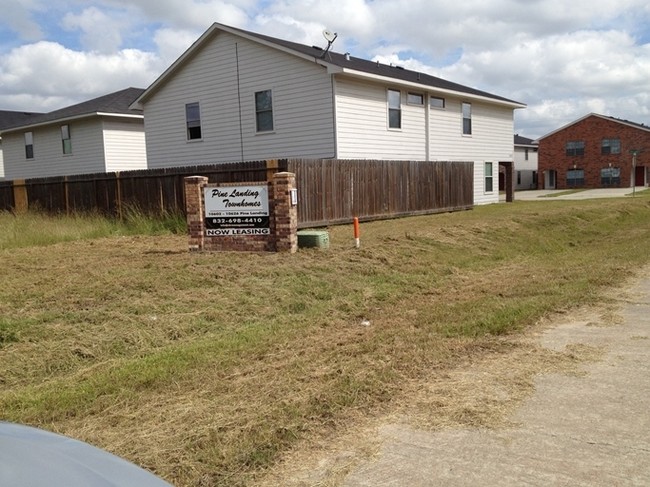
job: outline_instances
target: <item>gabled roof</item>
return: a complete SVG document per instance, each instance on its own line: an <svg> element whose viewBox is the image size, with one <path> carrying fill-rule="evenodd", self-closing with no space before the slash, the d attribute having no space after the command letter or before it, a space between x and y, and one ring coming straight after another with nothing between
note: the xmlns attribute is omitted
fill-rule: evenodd
<svg viewBox="0 0 650 487"><path fill-rule="evenodd" d="M28 112L10 111L0 110L0 130L29 123L29 121L39 116L43 116L43 113L34 113Z"/></svg>
<svg viewBox="0 0 650 487"><path fill-rule="evenodd" d="M536 146L537 142L535 140L524 137L517 134L515 134L514 137L514 144L516 145L529 146Z"/></svg>
<svg viewBox="0 0 650 487"><path fill-rule="evenodd" d="M221 24L214 23L193 45L170 66L136 101L133 106L140 106L182 66L211 39L219 31L227 32L270 47L298 56L326 67L330 73L341 73L371 79L381 80L422 89L433 89L438 92L455 94L472 98L478 98L501 104L509 105L515 108L524 108L525 104L423 73L409 70L396 66L387 65L331 51L325 51L321 48L316 46L309 46L239 29Z"/></svg>
<svg viewBox="0 0 650 487"><path fill-rule="evenodd" d="M13 125L4 130L6 132L16 130L22 130L33 127L47 125L53 122L58 122L101 115L116 116L123 116L139 118L143 118L142 110L134 109L129 107L145 90L138 88L128 88L123 90L106 95L74 105L47 113L33 116L28 118L20 125Z"/></svg>
<svg viewBox="0 0 650 487"><path fill-rule="evenodd" d="M595 113L590 113L555 130L537 139L537 141L544 139L571 126L583 121L588 118L592 117L596 117L627 126L645 131L650 132L650 127L641 123L637 123L609 116L607 116Z"/></svg>

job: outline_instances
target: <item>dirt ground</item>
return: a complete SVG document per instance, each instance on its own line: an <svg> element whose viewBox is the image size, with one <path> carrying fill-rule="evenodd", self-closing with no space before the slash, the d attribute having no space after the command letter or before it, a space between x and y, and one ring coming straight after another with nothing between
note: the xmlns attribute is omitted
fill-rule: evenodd
<svg viewBox="0 0 650 487"><path fill-rule="evenodd" d="M616 439L630 427L620 424L628 414L618 407L621 418L614 420L608 398L616 395L616 404L631 408L635 400L644 411L648 369L650 268L646 268L623 288L611 290L611 301L600 306L551 316L519 335L502 338L512 344L505 353L500 351L441 374L432 371L431 379L407 385L397 408L384 416L366 419L335 438L325 438L294 450L259 483L257 487L353 487L370 486L486 485L569 485L646 485L642 479L650 483L650 451L647 438L650 428L647 411L629 418L633 428L647 440L627 438L621 445ZM619 357L633 357L640 384L625 384L630 374ZM592 410L599 399L605 409L600 419ZM627 397L627 386L636 390L636 397ZM604 438L592 437L601 428ZM616 374L626 374L626 379L621 382ZM560 404L564 393L568 404ZM637 355L627 349L636 346Z"/></svg>

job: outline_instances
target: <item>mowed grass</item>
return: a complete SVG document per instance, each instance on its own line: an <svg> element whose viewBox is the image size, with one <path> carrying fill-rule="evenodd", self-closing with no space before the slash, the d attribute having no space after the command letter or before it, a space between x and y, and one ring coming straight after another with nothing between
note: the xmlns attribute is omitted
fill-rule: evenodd
<svg viewBox="0 0 650 487"><path fill-rule="evenodd" d="M510 346L507 339L551 312L604 300L603 290L620 283L650 261L650 198L645 195L634 199L526 202L478 207L472 211L362 224L361 249L355 249L350 225L330 228L330 250L302 249L296 254L188 253L186 237L157 229L157 235L137 235L112 228L100 238L91 228L105 224L99 219L0 215L0 419L36 425L96 444L154 471L175 485L248 486L285 452L311 438L335 433L354 421L386 411L408 392L406 384L442 374L464 360ZM31 227L35 218L44 232L51 224L63 229L59 243L21 242L22 227Z"/></svg>

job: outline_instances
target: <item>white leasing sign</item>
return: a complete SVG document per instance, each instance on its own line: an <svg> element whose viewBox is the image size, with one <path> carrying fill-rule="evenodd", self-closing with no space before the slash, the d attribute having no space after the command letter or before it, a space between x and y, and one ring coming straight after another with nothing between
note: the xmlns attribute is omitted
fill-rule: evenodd
<svg viewBox="0 0 650 487"><path fill-rule="evenodd" d="M269 217L268 186L262 185L260 186L232 186L210 187L204 188L205 206L205 220L206 236L251 235L270 235Z"/></svg>

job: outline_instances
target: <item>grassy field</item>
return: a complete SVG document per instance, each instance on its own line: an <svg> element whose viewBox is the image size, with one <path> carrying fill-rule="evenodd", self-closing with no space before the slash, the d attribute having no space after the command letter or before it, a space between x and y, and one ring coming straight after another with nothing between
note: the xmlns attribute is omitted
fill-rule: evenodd
<svg viewBox="0 0 650 487"><path fill-rule="evenodd" d="M478 207L472 211L362 224L361 249L355 249L350 226L330 228L330 250L302 250L296 254L190 254L176 223L158 224L142 221L127 227L99 219L0 215L0 419L28 423L88 441L134 461L179 486L249 486L284 453L313 438L334 434L354 422L389 410L410 392L406 384L439 378L465 360L511 349L518 333L551 312L602 301L605 289L620 283L650 261L650 197L645 194L633 199L525 202ZM443 414L434 407L427 414Z"/></svg>

